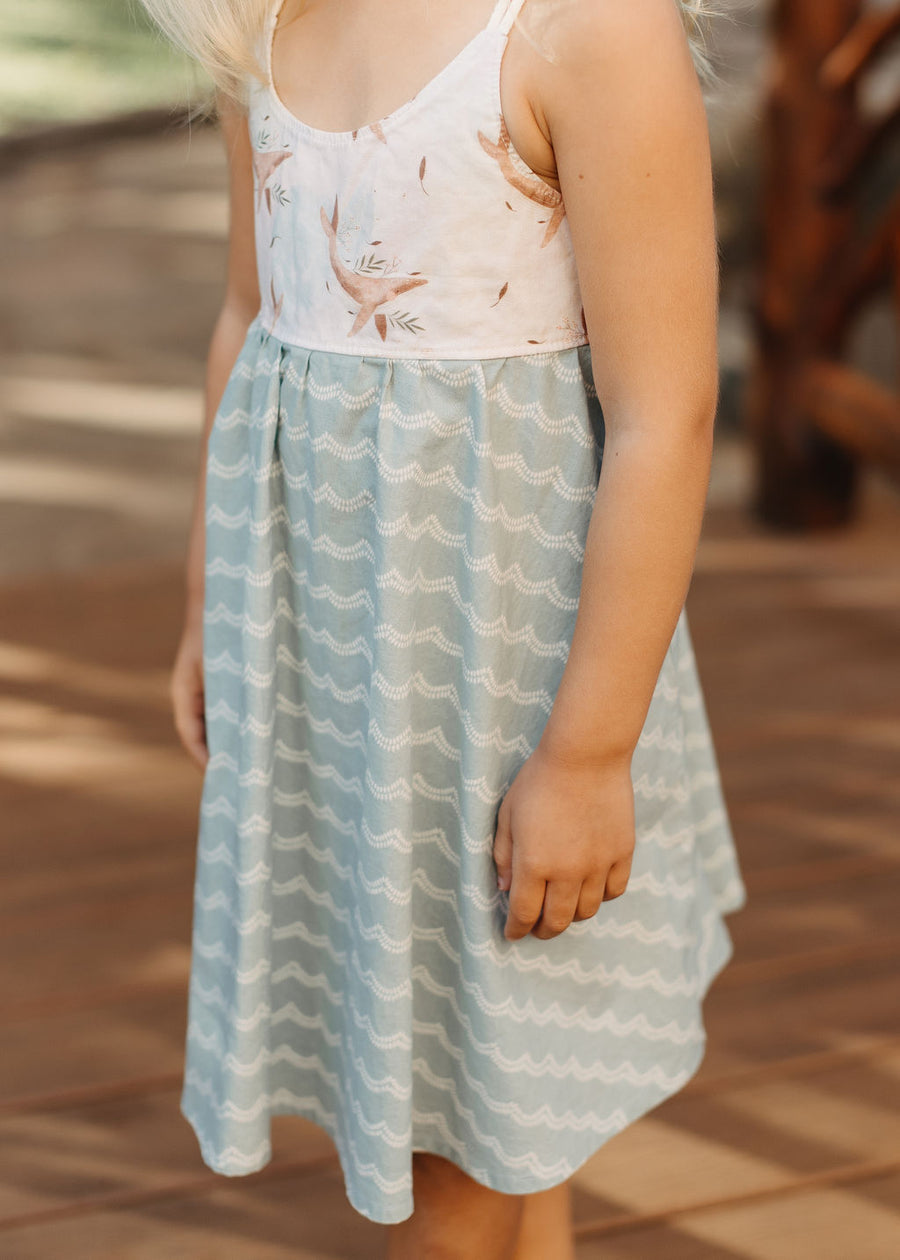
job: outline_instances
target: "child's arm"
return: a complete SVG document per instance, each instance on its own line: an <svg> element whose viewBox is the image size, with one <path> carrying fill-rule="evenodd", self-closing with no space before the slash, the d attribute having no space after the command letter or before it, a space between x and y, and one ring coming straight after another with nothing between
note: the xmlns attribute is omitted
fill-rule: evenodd
<svg viewBox="0 0 900 1260"><path fill-rule="evenodd" d="M605 419L605 444L598 490L586 545L580 603L568 662L536 754L513 783L498 817L495 859L506 884L522 870L511 892L507 936L524 936L536 920L547 884L540 936L549 936L597 907L626 888L634 842L629 768L662 664L689 587L708 486L717 390L716 335L718 273L708 135L701 92L673 0L594 0L558 7L551 35L557 61L534 61L532 106L539 125L552 146L576 256L596 384Z"/></svg>
<svg viewBox="0 0 900 1260"><path fill-rule="evenodd" d="M606 440L599 486L585 557L581 602L571 653L543 743L560 756L577 759L633 753L648 710L653 687L689 587L708 485L717 389L716 337L717 257L707 126L702 99L675 5L669 0L630 0L627 4L597 3L568 6L559 66L547 66L541 98L573 239L592 354L594 379L604 411Z"/></svg>
<svg viewBox="0 0 900 1260"><path fill-rule="evenodd" d="M210 431L229 377L247 334L247 330L260 308L254 236L252 154L246 119L232 103L220 102L219 115L229 162L230 202L230 230L225 297L211 338L207 363L204 424L202 433L200 466L189 538L186 572L186 606L185 623L171 677L170 689L176 728L185 748L201 766L206 763L207 753L203 715L202 656L202 633L205 553L205 455Z"/></svg>

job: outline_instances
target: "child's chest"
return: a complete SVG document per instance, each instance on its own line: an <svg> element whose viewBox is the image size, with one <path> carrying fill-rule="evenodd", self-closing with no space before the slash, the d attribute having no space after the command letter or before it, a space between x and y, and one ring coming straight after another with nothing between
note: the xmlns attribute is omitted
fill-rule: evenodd
<svg viewBox="0 0 900 1260"><path fill-rule="evenodd" d="M272 79L284 108L318 133L342 135L393 115L448 70L479 39L495 7L494 0L460 0L453 5L434 4L431 0L294 0L286 0L280 10L271 48ZM540 111L537 96L540 59L528 39L513 26L498 70L499 90L510 143L528 168L555 189L559 189L552 147L535 120Z"/></svg>

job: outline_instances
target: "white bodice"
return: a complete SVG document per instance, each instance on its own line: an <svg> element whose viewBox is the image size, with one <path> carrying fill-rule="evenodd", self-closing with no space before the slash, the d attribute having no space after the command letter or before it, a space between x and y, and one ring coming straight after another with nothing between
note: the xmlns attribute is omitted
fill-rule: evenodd
<svg viewBox="0 0 900 1260"><path fill-rule="evenodd" d="M264 327L281 341L313 349L396 358L491 358L567 348L588 343L568 223L561 195L532 171L512 146L501 112L500 67L508 32L523 0L499 0L489 22L421 91L391 114L355 131L335 132L311 127L293 115L276 95L271 72L271 42L282 0L277 0L265 35L266 82L251 87L249 120L254 159L257 252Z"/></svg>

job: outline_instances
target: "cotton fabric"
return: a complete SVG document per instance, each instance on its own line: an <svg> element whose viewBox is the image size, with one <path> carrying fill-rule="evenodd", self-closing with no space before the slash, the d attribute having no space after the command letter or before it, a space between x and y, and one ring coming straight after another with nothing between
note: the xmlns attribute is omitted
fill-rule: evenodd
<svg viewBox="0 0 900 1260"><path fill-rule="evenodd" d="M200 806L187 1058L181 1105L211 1169L239 1177L271 1159L270 1117L284 1112L307 1116L334 1138L350 1203L367 1218L391 1224L412 1214L412 1151L444 1154L485 1185L519 1195L561 1183L610 1137L683 1086L704 1056L703 996L733 952L724 918L746 898L684 609L678 619L632 764L637 843L627 892L551 940L503 938L509 895L497 890L492 847L498 804L542 735L565 664L579 601L585 541L602 464L604 433L564 209L489 145L506 146L498 93L500 57L520 0L500 0L486 29L416 99L372 127L345 134L319 131L290 116L267 83L251 99L262 309L249 330L210 433L207 461L204 677L209 758Z"/></svg>

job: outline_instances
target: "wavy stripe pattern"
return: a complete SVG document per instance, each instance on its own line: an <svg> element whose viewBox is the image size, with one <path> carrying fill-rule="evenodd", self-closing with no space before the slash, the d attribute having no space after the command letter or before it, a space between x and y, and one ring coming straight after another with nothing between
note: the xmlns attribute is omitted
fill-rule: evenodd
<svg viewBox="0 0 900 1260"><path fill-rule="evenodd" d="M251 1173L269 1161L272 1114L300 1113L323 1127L335 1140L352 1206L375 1221L396 1222L412 1213L411 1153L423 1149L452 1158L477 1179L507 1193L528 1193L561 1182L615 1133L682 1086L699 1065L705 1045L701 1000L733 949L723 918L745 899L684 611L672 637L632 766L638 841L628 892L551 941L503 939L507 895L497 892L491 851L498 803L542 733L562 673L577 613L585 539L603 456L604 423L592 384L589 347L472 362L387 359L309 350L279 342L257 322L251 327L210 436L207 472L204 664L209 755L200 809L187 1058L182 1103L208 1165L226 1176Z"/></svg>

